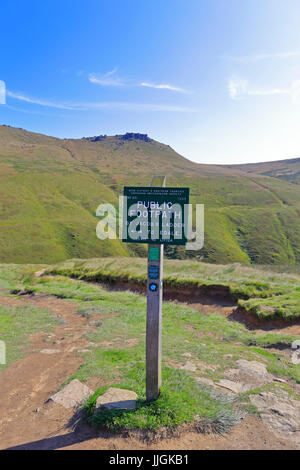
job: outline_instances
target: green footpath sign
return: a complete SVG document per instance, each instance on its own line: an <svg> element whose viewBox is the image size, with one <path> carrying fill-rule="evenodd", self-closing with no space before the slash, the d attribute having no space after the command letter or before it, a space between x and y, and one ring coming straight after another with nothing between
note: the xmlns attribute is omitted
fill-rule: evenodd
<svg viewBox="0 0 300 470"><path fill-rule="evenodd" d="M142 243L148 243L147 288L146 355L146 400L151 401L157 399L160 393L161 381L162 320L163 280L163 261L164 245L185 245L188 240L189 188L175 188L165 187L166 176L153 176L150 187L124 187L123 214L123 242Z"/></svg>
<svg viewBox="0 0 300 470"><path fill-rule="evenodd" d="M163 244L176 245L184 245L187 243L188 223L189 188L153 187L124 187L123 239L123 242L141 243L145 243L157 245ZM152 252L153 260L159 255L154 252Z"/></svg>

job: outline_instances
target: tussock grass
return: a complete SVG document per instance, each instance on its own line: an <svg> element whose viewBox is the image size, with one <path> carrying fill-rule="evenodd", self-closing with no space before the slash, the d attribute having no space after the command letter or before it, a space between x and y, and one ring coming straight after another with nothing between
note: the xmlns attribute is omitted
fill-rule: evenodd
<svg viewBox="0 0 300 470"><path fill-rule="evenodd" d="M181 425L191 424L199 431L204 432L209 430L218 433L228 432L231 427L239 421L239 415L232 408L227 396L220 393L216 397L213 389L197 384L187 372L165 367L163 371L163 385L160 396L157 400L147 403L143 393L145 378L144 364L137 364L132 370L127 373L122 382L117 387L134 389L141 393L135 410L106 410L93 414L96 400L106 389L102 388L89 398L85 406L85 410L90 423L98 427L104 427L115 432L145 431L156 433L162 429L168 429L169 434L176 431Z"/></svg>

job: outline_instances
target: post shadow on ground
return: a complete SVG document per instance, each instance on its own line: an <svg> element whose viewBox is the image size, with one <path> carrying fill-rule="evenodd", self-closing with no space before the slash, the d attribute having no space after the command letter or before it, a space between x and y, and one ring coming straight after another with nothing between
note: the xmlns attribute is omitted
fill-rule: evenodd
<svg viewBox="0 0 300 470"><path fill-rule="evenodd" d="M82 409L78 409L63 429L71 431L64 434L54 436L35 441L27 442L23 444L12 446L2 450L54 450L66 447L96 438L109 439L114 437L111 433L101 430L94 429L84 422Z"/></svg>
<svg viewBox="0 0 300 470"><path fill-rule="evenodd" d="M48 437L40 440L28 442L20 445L12 446L2 450L55 450L66 447L96 438L99 438L108 440L116 437L116 435L102 428L101 430L91 426L86 421L84 412L82 408L78 408L65 426L63 426L60 430L70 431L69 433ZM120 408L120 413L129 413L132 409ZM147 405L146 400L141 406Z"/></svg>

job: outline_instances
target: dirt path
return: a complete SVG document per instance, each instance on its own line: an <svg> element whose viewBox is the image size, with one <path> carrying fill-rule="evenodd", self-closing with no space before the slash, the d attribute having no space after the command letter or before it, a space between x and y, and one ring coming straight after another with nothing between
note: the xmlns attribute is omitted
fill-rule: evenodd
<svg viewBox="0 0 300 470"><path fill-rule="evenodd" d="M78 304L72 302L41 294L33 296L25 296L20 300L16 298L1 296L0 303L7 305L32 305L47 309L66 322L57 326L50 337L50 341L44 342L45 333L40 332L32 336L26 357L14 363L0 374L0 449L14 448L29 449L166 449L293 449L292 445L274 436L260 419L252 416L246 417L239 426L236 426L231 434L225 437L198 434L190 432L176 438L162 440L157 443L148 444L134 438L115 437L103 432L99 432L82 423L74 429L74 418L72 410L67 410L61 406L47 400L60 386L67 379L75 372L82 361L77 352L88 347L88 341L85 336L92 329L87 320L76 313ZM94 389L104 384L101 377L92 379L86 384ZM52 349L60 351L54 354L46 354L39 352L44 349Z"/></svg>
<svg viewBox="0 0 300 470"><path fill-rule="evenodd" d="M60 420L60 409L57 417L54 415L43 421L44 415L48 408L43 404L67 378L75 372L82 361L76 352L87 347L86 333L91 330L85 319L76 313L77 305L73 303L52 297L38 295L20 299L1 296L0 300L1 304L13 306L28 305L34 305L48 310L65 321L66 323L56 327L54 332L50 336L50 341L44 342L46 334L41 331L30 338L31 342L26 357L14 363L0 374L0 388L1 392L0 409L0 436L1 447L7 447L6 443L24 441L24 437L36 433L43 436L49 432L57 431L57 425ZM44 349L57 352L51 354L40 353Z"/></svg>

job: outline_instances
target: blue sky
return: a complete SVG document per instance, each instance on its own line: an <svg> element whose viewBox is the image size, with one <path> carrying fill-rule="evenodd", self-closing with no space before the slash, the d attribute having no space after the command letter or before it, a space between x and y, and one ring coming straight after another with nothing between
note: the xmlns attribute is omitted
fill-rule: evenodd
<svg viewBox="0 0 300 470"><path fill-rule="evenodd" d="M6 104L0 104L0 123L60 137L79 137L103 134L112 135L128 132L141 132L169 145L184 156L200 163L240 163L300 157L300 0L65 0L21 1L0 2L0 80L6 84Z"/></svg>

